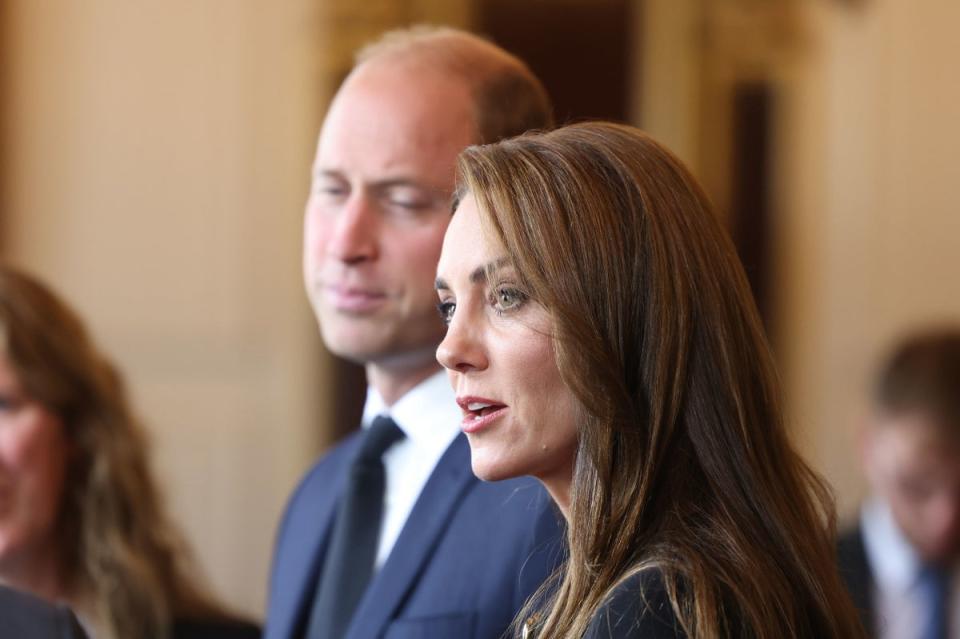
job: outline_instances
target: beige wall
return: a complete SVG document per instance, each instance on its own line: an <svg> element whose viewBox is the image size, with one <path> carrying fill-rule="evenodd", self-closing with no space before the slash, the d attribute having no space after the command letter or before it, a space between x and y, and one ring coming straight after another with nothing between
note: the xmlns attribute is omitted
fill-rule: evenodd
<svg viewBox="0 0 960 639"><path fill-rule="evenodd" d="M960 43L950 31L960 18L960 4L946 0L871 0L855 3L822 0L721 4L695 0L646 0L644 22L647 36L640 124L673 146L698 172L722 207L725 203L728 98L722 89L737 78L764 77L776 90L774 265L774 339L791 408L791 422L802 450L837 488L842 513L849 517L864 489L856 454L855 426L861 418L870 372L893 338L915 325L948 319L960 322L960 212L954 186L960 183L959 85L951 69L960 52Z"/></svg>
<svg viewBox="0 0 960 639"><path fill-rule="evenodd" d="M312 0L265 3L177 0L154 4L104 0L81 3L8 1L4 71L6 79L3 222L5 257L42 275L80 309L104 347L127 373L136 403L152 431L158 475L218 592L249 614L261 615L273 532L285 497L317 449L318 405L324 382L317 333L300 284L300 223L321 99L319 16Z"/></svg>
<svg viewBox="0 0 960 639"><path fill-rule="evenodd" d="M784 298L785 356L789 386L806 450L837 485L843 509L849 513L861 491L852 430L863 409L863 397L873 368L894 338L918 324L945 320L960 321L960 213L955 185L960 184L960 167L955 150L960 147L960 88L953 67L960 53L960 44L950 28L960 20L960 4L946 0L876 0L855 11L828 3L814 3L807 15L811 36L809 56L794 86L785 136L796 143L789 171L788 218L780 238L787 266L782 283L792 294Z"/></svg>

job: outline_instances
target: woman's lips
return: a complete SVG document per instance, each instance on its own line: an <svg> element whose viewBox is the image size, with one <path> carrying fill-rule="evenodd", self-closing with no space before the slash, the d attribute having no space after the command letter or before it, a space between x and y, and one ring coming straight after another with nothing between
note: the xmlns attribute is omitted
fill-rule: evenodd
<svg viewBox="0 0 960 639"><path fill-rule="evenodd" d="M494 421L506 412L506 407L502 407L483 415L476 416L472 414L465 416L460 426L464 432L470 434L476 433L488 427Z"/></svg>
<svg viewBox="0 0 960 639"><path fill-rule="evenodd" d="M494 400L476 397L458 397L457 402L463 412L463 420L460 426L464 432L469 434L478 432L486 428L505 413L508 407Z"/></svg>

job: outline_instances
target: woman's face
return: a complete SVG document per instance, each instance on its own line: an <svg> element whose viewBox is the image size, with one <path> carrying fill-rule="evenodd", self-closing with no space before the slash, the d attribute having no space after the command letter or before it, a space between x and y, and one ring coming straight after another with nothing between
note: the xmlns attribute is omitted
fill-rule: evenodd
<svg viewBox="0 0 960 639"><path fill-rule="evenodd" d="M490 481L525 475L539 477L563 508L571 479L577 440L576 425L577 401L562 380L557 367L552 338L552 321L548 312L522 290L514 267L500 242L483 231L475 199L468 195L461 203L447 230L439 263L437 285L441 313L449 328L437 352L438 361L446 368L463 414L462 427L470 441L473 471L479 478Z"/></svg>
<svg viewBox="0 0 960 639"><path fill-rule="evenodd" d="M0 575L29 566L32 557L40 557L50 552L63 491L68 455L68 445L61 420L43 406L25 394L6 355L0 354Z"/></svg>

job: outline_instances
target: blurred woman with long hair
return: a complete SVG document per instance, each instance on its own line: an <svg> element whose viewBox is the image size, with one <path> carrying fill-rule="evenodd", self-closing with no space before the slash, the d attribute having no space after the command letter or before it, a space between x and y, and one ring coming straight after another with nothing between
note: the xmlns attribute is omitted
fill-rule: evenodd
<svg viewBox="0 0 960 639"><path fill-rule="evenodd" d="M517 633L552 639L590 637L725 637L847 639L863 636L856 615L838 576L833 553L834 513L828 487L801 459L788 441L773 362L744 273L731 243L694 178L673 155L637 129L614 124L588 123L468 149L460 156L460 198L447 234L438 270L439 309L449 328L437 357L447 369L463 410L475 474L490 481L529 473L543 481L568 523L569 559L555 582L528 606Z"/></svg>
<svg viewBox="0 0 960 639"><path fill-rule="evenodd" d="M67 603L76 611L93 639L167 639L206 638L245 639L259 636L257 627L231 617L198 583L182 537L168 517L149 467L145 431L131 409L121 377L92 341L79 317L38 280L4 265L0 269L0 582L50 599Z"/></svg>

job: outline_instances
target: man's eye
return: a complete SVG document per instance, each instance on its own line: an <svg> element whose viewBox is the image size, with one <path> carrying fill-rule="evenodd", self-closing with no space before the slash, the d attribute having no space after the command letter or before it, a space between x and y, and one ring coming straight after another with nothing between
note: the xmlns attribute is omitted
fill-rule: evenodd
<svg viewBox="0 0 960 639"><path fill-rule="evenodd" d="M387 204L392 208L412 212L417 212L428 208L432 205L430 202L420 198L398 197L391 197L387 199Z"/></svg>
<svg viewBox="0 0 960 639"><path fill-rule="evenodd" d="M431 208L435 203L435 199L428 190L421 188L404 185L390 187L382 192L382 200L385 205L391 208L406 211L411 211L415 212Z"/></svg>
<svg viewBox="0 0 960 639"><path fill-rule="evenodd" d="M318 180L313 183L312 188L312 194L316 196L320 196L328 198L342 198L349 195L349 190L348 186L341 182L328 180Z"/></svg>
<svg viewBox="0 0 960 639"><path fill-rule="evenodd" d="M455 302L445 301L437 304L437 309L442 321L447 325L451 323L456 306Z"/></svg>

